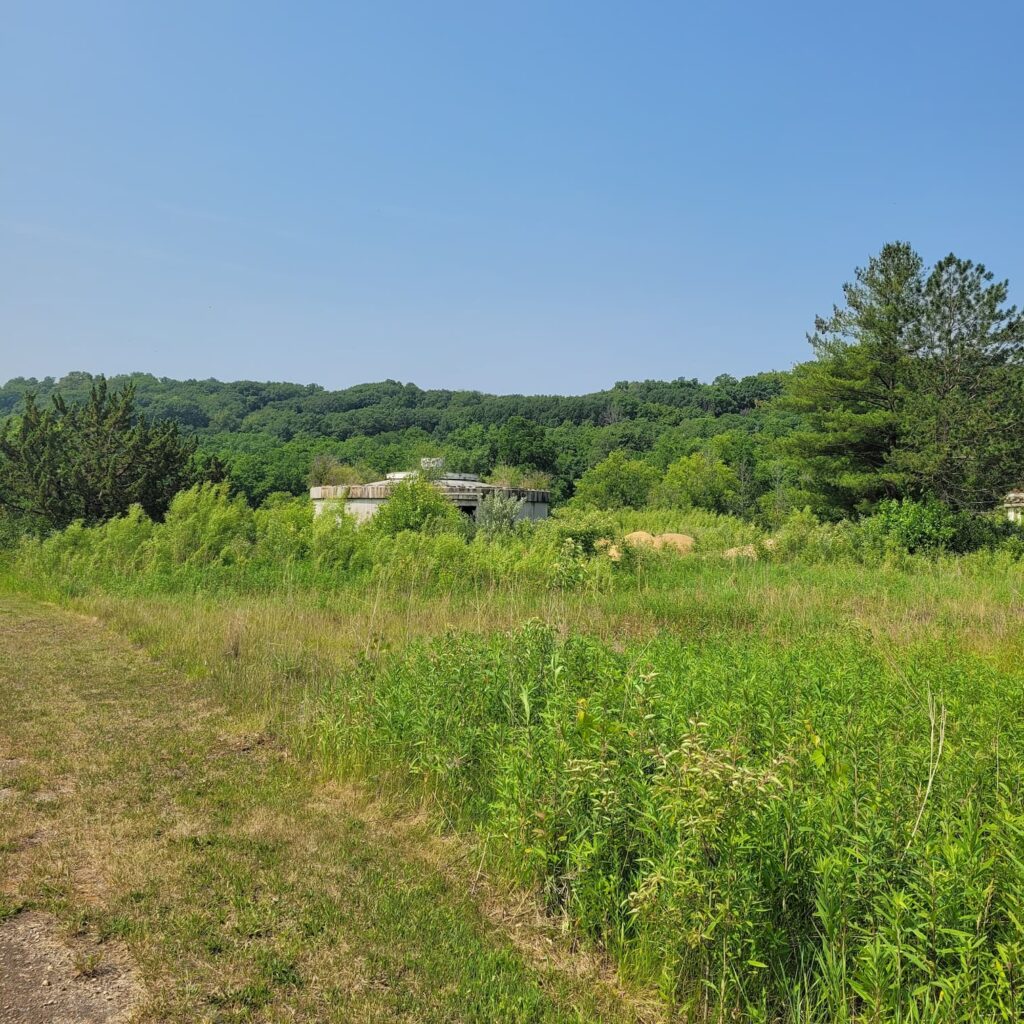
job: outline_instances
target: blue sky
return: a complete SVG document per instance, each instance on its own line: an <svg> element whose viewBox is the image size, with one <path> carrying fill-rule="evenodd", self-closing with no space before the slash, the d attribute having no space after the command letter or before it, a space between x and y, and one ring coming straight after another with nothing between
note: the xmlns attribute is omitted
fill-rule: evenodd
<svg viewBox="0 0 1024 1024"><path fill-rule="evenodd" d="M389 377L431 386L577 394L625 379L690 377L783 368L809 356L804 332L839 297L842 282L888 239L909 239L929 262L953 249L1011 280L1011 298L1024 303L1024 75L1019 54L1024 5L1015 3L504 3L51 2L8 0L0 49L0 376L141 370L174 377L285 379L336 387Z"/></svg>

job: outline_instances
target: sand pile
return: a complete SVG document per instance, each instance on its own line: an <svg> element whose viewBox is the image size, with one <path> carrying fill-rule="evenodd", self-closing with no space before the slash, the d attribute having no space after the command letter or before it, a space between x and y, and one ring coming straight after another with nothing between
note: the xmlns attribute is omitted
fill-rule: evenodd
<svg viewBox="0 0 1024 1024"><path fill-rule="evenodd" d="M667 533L655 535L643 530L633 532L625 536L625 543L634 547L649 547L659 550L672 550L680 554L688 554L694 549L695 543L694 538L688 535L677 533Z"/></svg>

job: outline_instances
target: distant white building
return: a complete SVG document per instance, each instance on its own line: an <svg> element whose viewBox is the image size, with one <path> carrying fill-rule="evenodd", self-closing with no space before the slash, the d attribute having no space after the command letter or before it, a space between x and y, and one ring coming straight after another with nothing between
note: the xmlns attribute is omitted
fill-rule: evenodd
<svg viewBox="0 0 1024 1024"><path fill-rule="evenodd" d="M1018 490L1009 492L1004 499L1002 507L1006 513L1008 519L1013 522L1020 522L1024 521L1024 491Z"/></svg>
<svg viewBox="0 0 1024 1024"><path fill-rule="evenodd" d="M421 471L388 473L384 480L362 485L322 486L309 488L316 516L344 502L344 511L361 523L371 518L388 499L397 483L424 470L440 473L430 481L461 511L475 519L482 498L495 494L514 498L523 502L518 518L525 520L538 520L547 518L550 504L550 491L503 487L482 482L477 475L445 472L441 460L423 459Z"/></svg>

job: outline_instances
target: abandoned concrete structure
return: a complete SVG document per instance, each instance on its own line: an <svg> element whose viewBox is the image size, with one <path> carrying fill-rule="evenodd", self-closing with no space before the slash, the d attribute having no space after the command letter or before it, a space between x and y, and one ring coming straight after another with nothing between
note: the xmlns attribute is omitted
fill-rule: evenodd
<svg viewBox="0 0 1024 1024"><path fill-rule="evenodd" d="M1018 523L1024 521L1024 491L1016 490L1008 493L1004 499L1002 507L1010 521Z"/></svg>
<svg viewBox="0 0 1024 1024"><path fill-rule="evenodd" d="M311 487L310 494L316 516L344 502L344 511L361 523L371 518L388 499L394 487L402 480L425 471L432 471L440 475L431 478L431 482L441 490L444 495L464 513L474 518L483 497L496 494L522 501L518 519L539 520L548 517L550 493L545 490L503 487L482 482L477 475L446 472L438 460L425 460L421 471L388 473L384 480L362 485Z"/></svg>

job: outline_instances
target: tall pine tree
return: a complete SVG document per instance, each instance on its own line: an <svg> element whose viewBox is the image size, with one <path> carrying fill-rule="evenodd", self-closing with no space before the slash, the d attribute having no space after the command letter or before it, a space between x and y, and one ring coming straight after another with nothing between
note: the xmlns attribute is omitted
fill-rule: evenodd
<svg viewBox="0 0 1024 1024"><path fill-rule="evenodd" d="M949 255L936 264L925 282L921 316L915 332L910 377L904 409L899 461L915 494L935 497L955 508L989 509L1007 490L1024 482L1024 318L1015 307L1007 307L1008 281L996 282L985 266Z"/></svg>
<svg viewBox="0 0 1024 1024"><path fill-rule="evenodd" d="M890 243L863 268L857 268L855 282L844 285L845 307L835 307L831 316L817 319L815 332L808 337L817 359L796 368L780 405L802 414L802 427L781 442L782 452L794 466L799 486L820 513L840 516L870 509L877 501L904 493L907 480L898 458L910 358L922 304L922 259L907 243Z"/></svg>
<svg viewBox="0 0 1024 1024"><path fill-rule="evenodd" d="M997 282L985 267L949 254L926 274L920 257L906 243L891 243L858 272L854 283L845 285L846 306L819 320L810 339L817 359L797 367L781 404L802 414L802 426L780 443L806 494L819 511L838 516L867 511L885 497L936 498L957 509L990 509L1007 490L1024 482L1024 316L1007 304L1008 282Z"/></svg>

